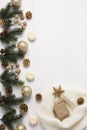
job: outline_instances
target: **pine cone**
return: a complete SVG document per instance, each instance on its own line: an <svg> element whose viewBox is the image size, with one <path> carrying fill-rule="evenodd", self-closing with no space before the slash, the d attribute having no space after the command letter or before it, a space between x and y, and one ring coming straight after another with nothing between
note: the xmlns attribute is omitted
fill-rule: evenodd
<svg viewBox="0 0 87 130"><path fill-rule="evenodd" d="M21 104L19 108L21 113L24 113L28 111L28 106L25 104Z"/></svg>
<svg viewBox="0 0 87 130"><path fill-rule="evenodd" d="M1 49L0 52L2 54L6 52L6 50L5 49Z"/></svg>
<svg viewBox="0 0 87 130"><path fill-rule="evenodd" d="M5 126L2 124L0 124L0 130L5 130Z"/></svg>
<svg viewBox="0 0 87 130"><path fill-rule="evenodd" d="M37 93L35 97L36 99L36 101L41 101L42 99L42 95L39 93Z"/></svg>
<svg viewBox="0 0 87 130"><path fill-rule="evenodd" d="M82 105L84 103L84 99L81 97L77 99L77 103L78 105Z"/></svg>
<svg viewBox="0 0 87 130"><path fill-rule="evenodd" d="M7 30L4 30L4 31L0 33L0 37L3 37L8 33Z"/></svg>
<svg viewBox="0 0 87 130"><path fill-rule="evenodd" d="M23 65L24 67L28 67L30 64L30 60L28 59L24 59L23 61Z"/></svg>
<svg viewBox="0 0 87 130"><path fill-rule="evenodd" d="M1 18L0 22L0 26L3 26L3 22Z"/></svg>
<svg viewBox="0 0 87 130"><path fill-rule="evenodd" d="M27 13L26 11L26 17L27 19L31 19L32 18L32 14L29 10Z"/></svg>
<svg viewBox="0 0 87 130"><path fill-rule="evenodd" d="M5 19L2 20L3 25L2 26L6 25L7 24L7 20Z"/></svg>
<svg viewBox="0 0 87 130"><path fill-rule="evenodd" d="M7 24L7 20L5 19L1 19L0 22L0 26L3 26Z"/></svg>

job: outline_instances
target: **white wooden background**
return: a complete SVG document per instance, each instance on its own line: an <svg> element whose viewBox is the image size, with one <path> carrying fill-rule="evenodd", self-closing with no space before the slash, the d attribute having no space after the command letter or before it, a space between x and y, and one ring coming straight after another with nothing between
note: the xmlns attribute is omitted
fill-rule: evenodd
<svg viewBox="0 0 87 130"><path fill-rule="evenodd" d="M87 0L22 0L22 7L24 11L25 12L29 10L33 13L33 19L29 21L27 30L26 31L24 35L24 37L20 37L19 40L23 40L28 41L29 45L29 50L27 54L26 53L26 57L30 57L31 61L31 66L27 69L23 68L23 65L21 64L22 73L21 73L20 77L24 80L26 85L28 84L32 87L33 93L31 99L27 102L29 105L29 111L28 113L23 120L27 127L27 130L40 130L39 124L38 126L33 128L29 126L28 119L29 121L29 116L38 114L39 104L36 103L35 98L35 94L40 91L43 95L48 91L55 85L62 83L72 85L75 89L75 87L87 90ZM35 73L35 81L31 83L27 82L25 76L27 71L28 71L31 70ZM29 31L33 32L37 35L37 39L34 43L30 43L27 39L27 35ZM4 6L10 0L0 0L0 8ZM16 90L15 91L16 94L20 93L20 89Z"/></svg>

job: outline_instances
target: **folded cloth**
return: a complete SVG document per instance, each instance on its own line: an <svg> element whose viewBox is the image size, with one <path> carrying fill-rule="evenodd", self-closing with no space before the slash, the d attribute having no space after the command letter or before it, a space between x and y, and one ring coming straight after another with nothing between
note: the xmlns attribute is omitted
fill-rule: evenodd
<svg viewBox="0 0 87 130"><path fill-rule="evenodd" d="M65 101L67 105L70 112L70 116L69 116L63 120L61 121L57 118L56 118L54 113L53 110L54 104L58 102L59 99L60 101L60 98L54 98L56 97L52 95L53 91L51 91L46 95L48 96L45 96L40 107L39 114L39 119L41 126L42 130L87 130L87 93L85 92L69 89L66 89L70 87L65 87L63 84L62 89L66 91L61 95L61 99ZM80 105L77 104L77 99L79 98L82 97L84 99L84 103Z"/></svg>

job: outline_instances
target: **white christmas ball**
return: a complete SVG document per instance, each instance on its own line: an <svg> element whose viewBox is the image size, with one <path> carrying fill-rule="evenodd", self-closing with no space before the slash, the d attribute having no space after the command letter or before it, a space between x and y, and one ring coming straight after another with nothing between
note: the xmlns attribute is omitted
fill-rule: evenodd
<svg viewBox="0 0 87 130"><path fill-rule="evenodd" d="M32 89L28 86L24 86L21 91L22 95L25 97L30 97L32 93Z"/></svg>
<svg viewBox="0 0 87 130"><path fill-rule="evenodd" d="M32 72L28 72L26 75L26 79L31 82L32 81L36 78L35 77L33 73Z"/></svg>
<svg viewBox="0 0 87 130"><path fill-rule="evenodd" d="M34 33L30 32L28 34L28 38L30 42L31 40L31 42L36 40L36 35Z"/></svg>
<svg viewBox="0 0 87 130"><path fill-rule="evenodd" d="M15 6L20 7L22 2L21 0L11 0L12 5Z"/></svg>
<svg viewBox="0 0 87 130"><path fill-rule="evenodd" d="M26 129L25 125L21 124L20 124L16 126L15 130L26 130Z"/></svg>
<svg viewBox="0 0 87 130"><path fill-rule="evenodd" d="M36 126L38 124L38 120L37 116L31 116L29 119L29 124L32 126Z"/></svg>
<svg viewBox="0 0 87 130"><path fill-rule="evenodd" d="M20 41L17 45L18 50L24 53L26 53L28 49L28 45L27 42L23 41Z"/></svg>

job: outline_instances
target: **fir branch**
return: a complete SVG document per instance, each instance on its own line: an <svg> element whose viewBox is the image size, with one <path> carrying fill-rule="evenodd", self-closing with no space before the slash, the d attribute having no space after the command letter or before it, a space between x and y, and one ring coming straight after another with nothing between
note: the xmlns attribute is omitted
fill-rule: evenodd
<svg viewBox="0 0 87 130"><path fill-rule="evenodd" d="M21 33L25 30L22 28L16 28L12 30L9 32L10 37L11 36L14 35L18 35L23 34Z"/></svg>
<svg viewBox="0 0 87 130"><path fill-rule="evenodd" d="M12 46L8 46L5 50L7 51L5 53L0 56L0 58L3 66L4 65L8 65L9 61L10 62L16 63L18 59L23 58L25 54L17 50L15 50L15 45L10 45Z"/></svg>
<svg viewBox="0 0 87 130"><path fill-rule="evenodd" d="M1 19L5 18L5 17L10 10L11 8L11 6L9 2L4 9L3 7L0 11L0 18L3 18Z"/></svg>
<svg viewBox="0 0 87 130"><path fill-rule="evenodd" d="M5 98L1 104L0 102L0 106L5 107L11 110L13 105L19 105L19 104L24 102L24 98L22 97L17 98L15 95L9 95L6 97Z"/></svg>
<svg viewBox="0 0 87 130"><path fill-rule="evenodd" d="M3 35L0 35L0 39L3 43L8 44L12 42L18 41L17 40L17 36L22 34L24 30L23 28L17 28L7 31L3 31L3 33L2 31Z"/></svg>
<svg viewBox="0 0 87 130"><path fill-rule="evenodd" d="M16 112L14 109L11 111L10 111L3 115L4 116L0 119L5 123L11 121L14 116Z"/></svg>
<svg viewBox="0 0 87 130"><path fill-rule="evenodd" d="M1 75L0 77L1 81L0 81L3 85L4 87L8 87L19 86L23 86L24 82L22 80L16 79L15 74L14 72L9 72L9 70L5 70Z"/></svg>
<svg viewBox="0 0 87 130"><path fill-rule="evenodd" d="M3 18L6 19L11 19L12 18L17 14L21 16L22 14L22 10L17 9L15 10L9 2L4 9L3 7L0 11L0 18L3 19Z"/></svg>
<svg viewBox="0 0 87 130"><path fill-rule="evenodd" d="M9 14L4 18L11 18L15 16L17 13L20 17L22 14L22 10L14 10L16 11L9 12Z"/></svg>
<svg viewBox="0 0 87 130"><path fill-rule="evenodd" d="M5 124L9 130L14 130L13 125L11 123L7 122L7 124L5 121Z"/></svg>
<svg viewBox="0 0 87 130"><path fill-rule="evenodd" d="M14 130L13 127L13 122L18 120L22 118L24 116L21 114L16 115L16 111L13 109L12 111L8 112L7 113L3 115L2 119L1 119L4 123L9 129L10 130Z"/></svg>
<svg viewBox="0 0 87 130"><path fill-rule="evenodd" d="M9 20L6 19L7 22L4 26L4 30L8 30L12 25L12 21L8 19Z"/></svg>

